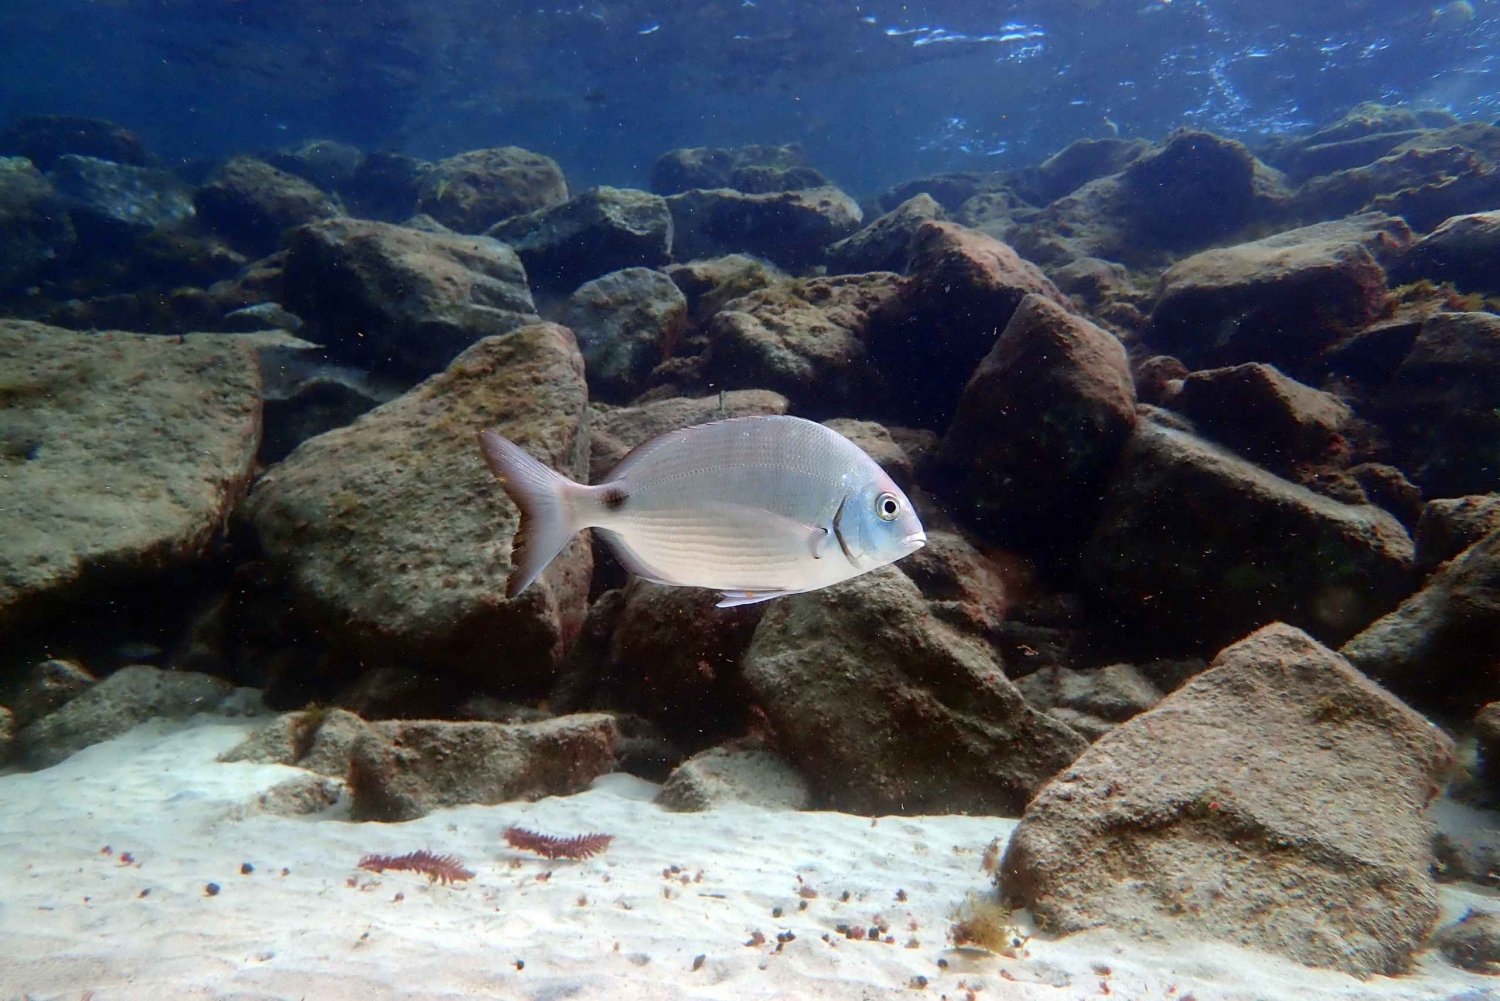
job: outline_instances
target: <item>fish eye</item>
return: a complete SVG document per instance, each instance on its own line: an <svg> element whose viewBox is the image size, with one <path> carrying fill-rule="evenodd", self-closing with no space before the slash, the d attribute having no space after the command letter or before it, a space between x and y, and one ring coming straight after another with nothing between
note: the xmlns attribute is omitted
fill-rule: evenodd
<svg viewBox="0 0 1500 1001"><path fill-rule="evenodd" d="M900 511L901 505L899 500L893 493L885 492L876 497L875 508L878 517L885 521L894 521Z"/></svg>

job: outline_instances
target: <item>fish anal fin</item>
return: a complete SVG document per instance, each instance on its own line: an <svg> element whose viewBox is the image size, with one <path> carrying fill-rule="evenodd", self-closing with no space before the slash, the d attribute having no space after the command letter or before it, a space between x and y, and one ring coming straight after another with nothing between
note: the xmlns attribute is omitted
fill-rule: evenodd
<svg viewBox="0 0 1500 1001"><path fill-rule="evenodd" d="M715 607L722 608L730 608L757 603L800 592L786 590L731 590L722 592L721 599Z"/></svg>

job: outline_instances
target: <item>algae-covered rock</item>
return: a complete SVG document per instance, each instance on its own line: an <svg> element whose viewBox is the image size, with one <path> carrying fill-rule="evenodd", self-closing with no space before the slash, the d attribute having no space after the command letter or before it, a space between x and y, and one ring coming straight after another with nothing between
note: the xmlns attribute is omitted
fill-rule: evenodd
<svg viewBox="0 0 1500 1001"><path fill-rule="evenodd" d="M599 186L576 196L566 202L503 220L487 230L487 234L514 247L535 287L565 293L587 281L621 269L662 265L669 259L673 241L672 220L665 198L645 192Z"/></svg>
<svg viewBox="0 0 1500 1001"><path fill-rule="evenodd" d="M513 146L470 151L439 161L423 172L418 187L416 209L459 233L480 233L503 219L560 204L568 200L568 187L560 167L549 157Z"/></svg>

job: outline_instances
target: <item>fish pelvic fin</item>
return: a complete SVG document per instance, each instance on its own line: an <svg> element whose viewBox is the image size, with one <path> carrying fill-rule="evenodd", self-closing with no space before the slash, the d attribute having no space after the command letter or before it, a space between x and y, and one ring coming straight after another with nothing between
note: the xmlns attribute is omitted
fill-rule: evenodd
<svg viewBox="0 0 1500 1001"><path fill-rule="evenodd" d="M721 600L717 603L716 608L729 608L758 603L800 592L792 590L726 590L721 593Z"/></svg>
<svg viewBox="0 0 1500 1001"><path fill-rule="evenodd" d="M543 464L518 446L491 429L478 433L480 449L492 473L521 514L519 527L513 540L511 573L507 581L506 596L513 599L530 586L582 526L578 522L572 495L583 487Z"/></svg>

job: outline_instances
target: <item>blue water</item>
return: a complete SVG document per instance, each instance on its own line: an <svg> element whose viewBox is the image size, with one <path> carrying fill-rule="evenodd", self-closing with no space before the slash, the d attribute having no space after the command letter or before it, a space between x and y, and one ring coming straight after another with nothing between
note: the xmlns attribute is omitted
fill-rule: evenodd
<svg viewBox="0 0 1500 1001"><path fill-rule="evenodd" d="M1014 4L743 0L688 4L653 2L536 3L388 0L333 4L197 0L10 2L0 5L0 121L31 112L109 117L137 131L163 157L193 161L320 136L432 158L504 141L556 157L576 185L640 183L659 153L678 146L797 142L847 189L865 191L931 171L1004 168L1037 162L1076 137L1115 134L1155 138L1184 123L1243 139L1323 123L1363 100L1441 107L1466 118L1500 115L1500 94L1488 83L1500 58L1500 12L1494 3L1436 5L1378 0L1227 2L1223 0L1030 0Z"/></svg>

